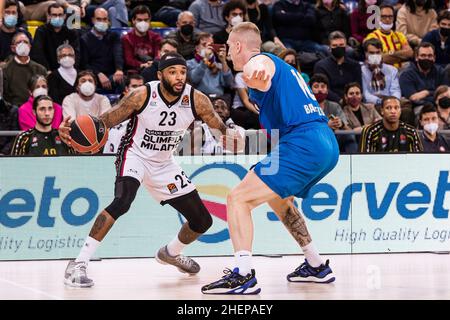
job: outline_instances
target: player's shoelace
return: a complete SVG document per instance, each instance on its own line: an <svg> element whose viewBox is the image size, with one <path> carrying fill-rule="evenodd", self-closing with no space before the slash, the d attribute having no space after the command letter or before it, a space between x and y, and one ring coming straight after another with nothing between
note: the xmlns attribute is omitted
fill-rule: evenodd
<svg viewBox="0 0 450 320"><path fill-rule="evenodd" d="M191 268L193 264L193 260L190 258L183 255L178 255L178 257L176 259L180 264L189 268Z"/></svg>
<svg viewBox="0 0 450 320"><path fill-rule="evenodd" d="M226 275L222 276L223 281L224 280L230 280L237 279L242 277L239 273L235 272L235 271L228 268L225 268L223 271L223 273Z"/></svg>
<svg viewBox="0 0 450 320"><path fill-rule="evenodd" d="M78 263L80 264L76 264L73 269L73 277L77 279L87 279L87 268L86 264L82 263Z"/></svg>
<svg viewBox="0 0 450 320"><path fill-rule="evenodd" d="M309 265L308 263L304 262L300 265L300 266L296 268L294 272L297 274L302 276L305 277L311 276L316 274L318 268L314 268Z"/></svg>

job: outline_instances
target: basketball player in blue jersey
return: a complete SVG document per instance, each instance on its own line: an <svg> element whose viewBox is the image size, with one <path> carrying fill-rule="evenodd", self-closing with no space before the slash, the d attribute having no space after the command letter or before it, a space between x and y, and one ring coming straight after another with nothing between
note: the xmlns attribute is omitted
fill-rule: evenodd
<svg viewBox="0 0 450 320"><path fill-rule="evenodd" d="M301 198L306 197L309 190L335 167L339 157L338 145L333 133L327 124L327 120L318 103L299 73L292 67L277 57L267 53L260 53L261 39L257 26L249 22L243 22L234 27L228 38L229 51L235 70L243 70L243 78L250 90L250 98L257 103L260 109L259 122L270 133L278 130L279 142L267 157L257 164L230 193L227 198L227 217L230 235L234 248L236 265L233 270L226 269L223 277L217 281L202 287L202 292L209 294L258 294L261 290L258 286L254 270L251 263L253 232L251 210L264 203L268 203L301 247L305 255L305 261L286 278L293 282L316 282L327 283L336 280L327 262L323 262L313 245L304 220L293 202L295 196Z"/></svg>

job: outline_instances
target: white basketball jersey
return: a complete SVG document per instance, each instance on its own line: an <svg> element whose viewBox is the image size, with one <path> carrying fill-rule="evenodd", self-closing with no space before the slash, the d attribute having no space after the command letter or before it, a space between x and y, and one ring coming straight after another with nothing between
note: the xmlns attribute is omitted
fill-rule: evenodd
<svg viewBox="0 0 450 320"><path fill-rule="evenodd" d="M195 119L194 115L195 111L193 102L194 90L190 85L186 84L183 92L178 99L169 104L161 94L159 81L153 81L146 84L149 95L143 108L136 114L131 119L127 127L127 131L123 138L118 152L117 165L121 167L121 162L126 159L126 154L130 152L148 161L159 163L167 161L172 157L174 152L181 141L187 129Z"/></svg>

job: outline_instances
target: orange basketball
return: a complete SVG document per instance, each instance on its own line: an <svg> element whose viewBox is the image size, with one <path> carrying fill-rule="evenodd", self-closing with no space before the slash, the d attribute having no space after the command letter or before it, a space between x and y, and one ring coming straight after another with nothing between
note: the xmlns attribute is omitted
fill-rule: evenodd
<svg viewBox="0 0 450 320"><path fill-rule="evenodd" d="M82 115L77 117L71 124L71 128L70 135L72 139L72 147L77 151L81 153L91 153L93 154L99 152L106 142L108 138L108 134L109 130L105 126L103 122L96 118L89 115Z"/></svg>

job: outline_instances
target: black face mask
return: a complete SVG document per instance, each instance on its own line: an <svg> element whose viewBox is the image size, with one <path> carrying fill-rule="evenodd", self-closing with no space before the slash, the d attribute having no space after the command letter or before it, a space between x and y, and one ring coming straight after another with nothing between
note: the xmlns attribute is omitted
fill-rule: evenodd
<svg viewBox="0 0 450 320"><path fill-rule="evenodd" d="M344 57L346 48L344 47L334 47L336 48L332 48L331 51L332 55L337 59Z"/></svg>
<svg viewBox="0 0 450 320"><path fill-rule="evenodd" d="M433 67L434 63L432 60L426 59L419 59L418 62L418 66L419 64L420 68L426 71L430 70Z"/></svg>
<svg viewBox="0 0 450 320"><path fill-rule="evenodd" d="M450 28L440 28L440 32L441 36L446 37L450 36Z"/></svg>
<svg viewBox="0 0 450 320"><path fill-rule="evenodd" d="M192 35L194 30L194 28L191 24L188 24L184 25L180 27L180 31L183 35L188 36Z"/></svg>
<svg viewBox="0 0 450 320"><path fill-rule="evenodd" d="M450 108L450 97L443 97L438 100L439 107L440 107L444 109L446 109Z"/></svg>

